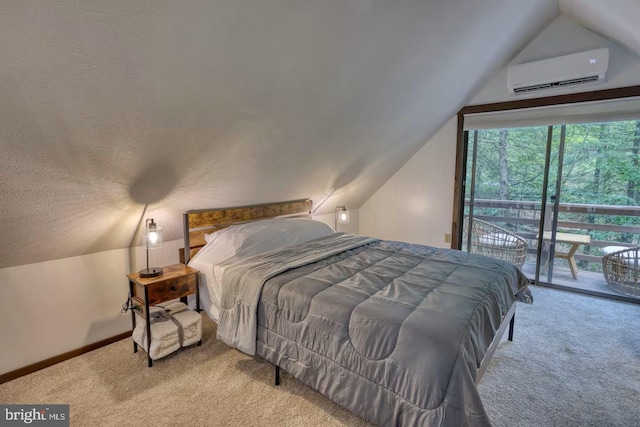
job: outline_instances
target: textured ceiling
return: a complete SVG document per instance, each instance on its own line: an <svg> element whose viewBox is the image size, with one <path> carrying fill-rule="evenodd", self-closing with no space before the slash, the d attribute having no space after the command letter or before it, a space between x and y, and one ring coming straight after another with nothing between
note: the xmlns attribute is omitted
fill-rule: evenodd
<svg viewBox="0 0 640 427"><path fill-rule="evenodd" d="M379 1L375 0L81 1L1 1L0 6L0 216L0 268L131 246L144 211L164 227L166 240L181 237L181 213L188 209L228 206L309 197L317 203L331 195L317 213L331 212L338 203L356 208L407 161L468 99L558 13L556 0L432 0Z"/></svg>

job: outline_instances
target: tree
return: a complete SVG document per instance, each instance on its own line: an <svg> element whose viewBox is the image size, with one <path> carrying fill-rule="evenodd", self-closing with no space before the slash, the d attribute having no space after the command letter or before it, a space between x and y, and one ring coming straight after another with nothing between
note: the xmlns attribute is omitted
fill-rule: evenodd
<svg viewBox="0 0 640 427"><path fill-rule="evenodd" d="M500 200L509 200L509 180L507 154L507 141L509 133L509 129L500 129L499 134L499 154L500 192L499 194Z"/></svg>
<svg viewBox="0 0 640 427"><path fill-rule="evenodd" d="M596 123L566 124L565 129L564 160L561 187L560 202L594 205L627 206L640 206L640 120ZM495 199L540 202L544 178L544 167L548 130L547 126L479 130L470 132L470 137L477 131L476 199ZM559 221L594 224L594 228L580 231L589 233L594 241L640 243L640 232L616 232L603 230L603 225L640 227L640 216L627 216L592 213L578 213L570 211L560 213ZM514 217L536 219L540 212L514 208L509 212L492 208L479 208L474 211L476 215ZM554 126L551 139L552 151L550 170L549 189L555 188L555 175L557 171L560 139L560 126ZM515 231L533 234L538 231L532 226L523 225L517 220L512 224L507 221L506 225ZM598 255L600 251L594 246L591 253ZM468 158L468 173L471 173L471 162ZM597 268L596 263L590 263L589 268Z"/></svg>

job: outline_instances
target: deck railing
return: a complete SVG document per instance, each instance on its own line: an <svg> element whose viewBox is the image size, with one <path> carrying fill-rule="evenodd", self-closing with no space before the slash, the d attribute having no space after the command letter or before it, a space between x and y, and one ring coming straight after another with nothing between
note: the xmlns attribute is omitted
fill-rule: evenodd
<svg viewBox="0 0 640 427"><path fill-rule="evenodd" d="M640 226L603 223L584 221L589 217L593 219L596 215L612 217L640 217L640 206L619 206L569 203L560 203L558 207L558 231L580 234L587 234L591 236L591 243L581 248L574 258L579 261L585 261L589 263L601 263L602 255L600 250L594 251L593 249L608 246L637 246L640 242ZM475 199L473 217L497 224L514 231L518 235L535 243L538 234L541 203L530 201ZM594 238L595 231L617 233L625 233L628 237L632 237L631 242L616 241L614 237L605 240ZM551 230L551 221L553 209L553 203L549 203L546 209L545 231ZM535 253L535 245L531 244L530 253ZM489 212L495 209L494 215ZM469 200L464 204L469 205Z"/></svg>

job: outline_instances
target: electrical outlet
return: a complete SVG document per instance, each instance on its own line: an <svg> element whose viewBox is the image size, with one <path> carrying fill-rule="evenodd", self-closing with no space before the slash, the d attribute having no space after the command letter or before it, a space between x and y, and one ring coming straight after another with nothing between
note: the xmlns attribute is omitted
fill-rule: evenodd
<svg viewBox="0 0 640 427"><path fill-rule="evenodd" d="M448 234L448 233L444 235L444 239L445 243L451 243L451 234Z"/></svg>

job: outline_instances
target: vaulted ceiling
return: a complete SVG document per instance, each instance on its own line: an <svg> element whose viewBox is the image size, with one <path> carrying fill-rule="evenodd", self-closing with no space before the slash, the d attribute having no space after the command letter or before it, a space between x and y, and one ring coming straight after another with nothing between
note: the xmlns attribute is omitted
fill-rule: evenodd
<svg viewBox="0 0 640 427"><path fill-rule="evenodd" d="M168 240L181 237L181 213L187 209L219 207L310 197L317 203L329 197L318 213L330 212L338 203L358 207L397 170L499 69L558 14L558 0L403 1L349 0L305 1L282 0L94 1L15 1L0 3L0 229L0 268L131 246L142 217L153 216L164 226ZM560 0L563 10L638 52L640 42L629 18L610 13L597 1ZM606 23L592 22L596 13L608 16Z"/></svg>
<svg viewBox="0 0 640 427"><path fill-rule="evenodd" d="M640 17L640 2L636 0L612 0L608 1L594 0L559 0L560 11L564 14L571 17L585 27L620 43L640 55L640 30L637 25Z"/></svg>

